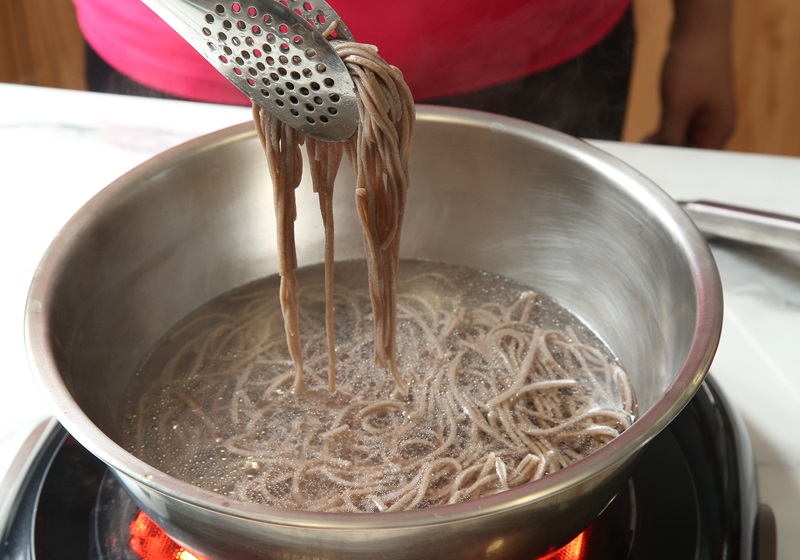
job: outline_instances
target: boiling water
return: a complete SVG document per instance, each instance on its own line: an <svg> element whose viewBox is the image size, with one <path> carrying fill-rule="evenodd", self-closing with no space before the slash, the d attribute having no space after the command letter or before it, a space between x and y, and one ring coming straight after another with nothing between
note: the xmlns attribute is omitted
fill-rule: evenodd
<svg viewBox="0 0 800 560"><path fill-rule="evenodd" d="M278 294L279 280L276 276L239 288L203 306L175 327L153 350L135 380L126 414L125 446L140 458L168 474L235 499L297 509L332 511L391 511L446 504L495 493L554 472L591 453L631 425L636 405L627 377L607 347L571 313L551 299L513 281L489 273L437 263L404 260L399 281L397 339L399 370L410 387L405 395L397 390L389 372L372 365L373 324L364 262L338 263L335 274L336 392L328 391L323 270L320 265L299 270L302 345L305 369L302 392L293 393L294 370L287 351Z"/></svg>

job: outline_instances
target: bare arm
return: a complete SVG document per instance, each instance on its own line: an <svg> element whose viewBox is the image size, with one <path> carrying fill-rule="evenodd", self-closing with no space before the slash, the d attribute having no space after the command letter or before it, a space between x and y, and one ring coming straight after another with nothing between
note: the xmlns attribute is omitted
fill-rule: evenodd
<svg viewBox="0 0 800 560"><path fill-rule="evenodd" d="M664 62L661 85L662 113L660 126L654 137L655 142L670 145L709 148L722 148L732 133L735 125L735 105L731 53L731 0L674 0L675 18L670 39L670 47Z"/></svg>

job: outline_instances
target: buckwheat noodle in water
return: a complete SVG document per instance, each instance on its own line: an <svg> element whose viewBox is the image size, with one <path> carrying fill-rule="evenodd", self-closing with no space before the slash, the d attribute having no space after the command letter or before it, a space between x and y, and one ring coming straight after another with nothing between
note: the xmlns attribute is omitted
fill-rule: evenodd
<svg viewBox="0 0 800 560"><path fill-rule="evenodd" d="M553 300L499 275L441 263L404 260L398 277L397 336L401 370L409 388L402 395L384 369L372 363L371 299L365 278L367 261L336 262L336 347L340 365L335 393L330 391L324 376L308 375L301 395L292 391L294 371L282 337L283 317L277 296L281 284L277 275L238 289L202 307L177 326L151 354L140 375L144 391L135 390L126 430L130 451L166 473L235 499L295 509L356 512L393 511L454 503L502 491L560 470L599 448L630 426L637 407L625 373L594 333ZM324 371L327 359L323 265L298 269L298 317L304 328L303 351L308 371Z"/></svg>
<svg viewBox="0 0 800 560"><path fill-rule="evenodd" d="M301 510L337 512L384 512L450 504L497 493L555 472L590 454L629 427L636 414L636 401L627 376L609 349L584 323L550 298L501 275L442 263L404 260L400 269L399 243L408 179L408 158L414 119L413 103L399 71L385 63L371 46L335 41L359 91L360 126L355 136L343 144L314 141L256 108L253 112L272 176L280 255L279 274L241 287L202 306L171 330L143 363L125 417L125 445L137 456L168 474L236 500ZM344 153L355 170L357 211L364 232L365 260L334 263L332 190L335 176ZM294 246L295 192L301 178L304 145L326 235L324 264L299 268Z"/></svg>

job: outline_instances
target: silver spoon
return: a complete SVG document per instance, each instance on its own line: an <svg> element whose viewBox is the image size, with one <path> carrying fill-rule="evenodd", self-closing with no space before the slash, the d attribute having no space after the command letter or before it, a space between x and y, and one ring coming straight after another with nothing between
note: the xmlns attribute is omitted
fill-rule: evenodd
<svg viewBox="0 0 800 560"><path fill-rule="evenodd" d="M358 115L354 84L343 62L325 36L325 32L338 39L352 40L352 36L335 11L323 0L143 0L149 7L172 27L221 73L257 104L290 126L320 140L337 141L349 138L358 127Z"/></svg>

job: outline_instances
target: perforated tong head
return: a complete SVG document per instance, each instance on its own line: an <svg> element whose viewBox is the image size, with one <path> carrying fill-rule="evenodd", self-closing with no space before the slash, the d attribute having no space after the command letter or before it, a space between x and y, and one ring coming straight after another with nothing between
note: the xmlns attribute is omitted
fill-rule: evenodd
<svg viewBox="0 0 800 560"><path fill-rule="evenodd" d="M358 111L354 84L345 65L327 38L352 40L352 35L333 9L323 0L241 0L237 1L171 0L143 0L146 4L171 26L221 73L254 102L290 126L320 140L339 141L351 137L358 125Z"/></svg>

